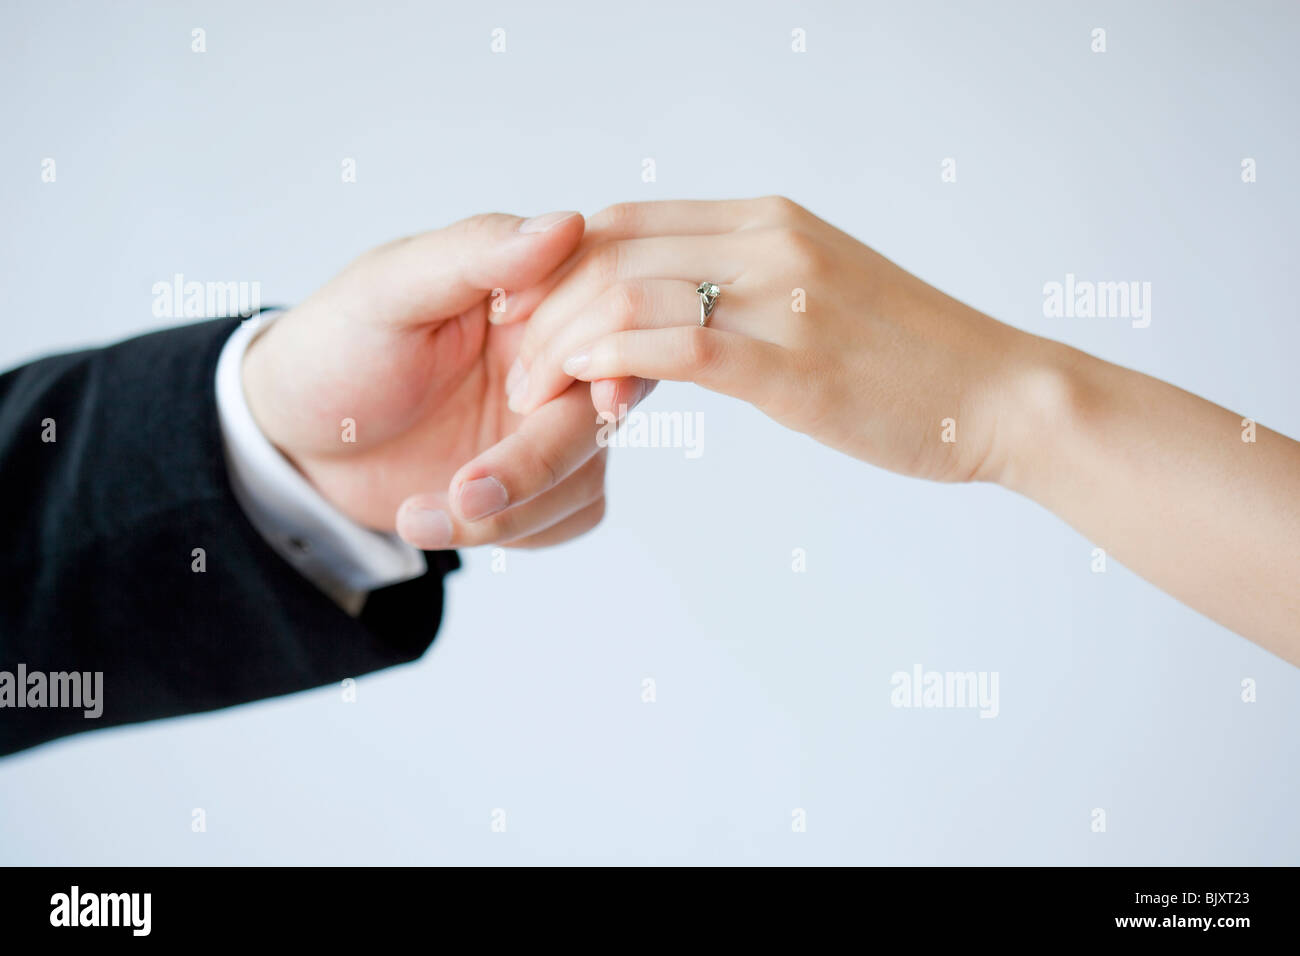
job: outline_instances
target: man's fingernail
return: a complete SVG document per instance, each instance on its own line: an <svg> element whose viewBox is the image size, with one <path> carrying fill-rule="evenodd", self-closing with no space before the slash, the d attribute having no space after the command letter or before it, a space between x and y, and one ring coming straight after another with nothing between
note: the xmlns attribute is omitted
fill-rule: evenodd
<svg viewBox="0 0 1300 956"><path fill-rule="evenodd" d="M443 510L411 508L402 519L402 537L410 543L423 550L440 550L450 546L453 535L453 526L449 515Z"/></svg>
<svg viewBox="0 0 1300 956"><path fill-rule="evenodd" d="M510 392L508 398L508 406L510 410L516 413L520 413L522 403L528 392L529 376L526 370L516 382L514 387Z"/></svg>
<svg viewBox="0 0 1300 956"><path fill-rule="evenodd" d="M577 211L558 211L527 219L519 224L518 229L519 233L533 233L544 232L577 215Z"/></svg>
<svg viewBox="0 0 1300 956"><path fill-rule="evenodd" d="M505 382L505 391L507 396L511 395L519 381L524 374L524 367L522 361L517 358L509 369Z"/></svg>
<svg viewBox="0 0 1300 956"><path fill-rule="evenodd" d="M579 374L583 371L590 365L591 357L589 353L578 353L565 360L562 366L563 371L568 375L575 376Z"/></svg>
<svg viewBox="0 0 1300 956"><path fill-rule="evenodd" d="M471 521L478 520L503 510L508 505L508 494L503 484L494 475L467 482L461 489L459 495L459 508L465 520Z"/></svg>

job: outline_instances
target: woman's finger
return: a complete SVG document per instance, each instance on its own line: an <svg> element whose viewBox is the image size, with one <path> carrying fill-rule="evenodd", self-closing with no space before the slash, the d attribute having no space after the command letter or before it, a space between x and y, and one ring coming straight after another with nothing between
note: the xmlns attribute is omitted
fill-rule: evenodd
<svg viewBox="0 0 1300 956"><path fill-rule="evenodd" d="M589 344L566 359L562 366L566 374L583 381L629 376L651 379L693 382L711 390L732 396L764 408L776 394L796 389L788 351L777 345L739 334L697 325L662 329L615 332Z"/></svg>
<svg viewBox="0 0 1300 956"><path fill-rule="evenodd" d="M717 235L760 226L777 226L793 222L808 214L791 201L778 197L771 196L755 199L714 201L680 200L623 203L612 205L588 218L585 233L574 255L543 280L518 292L512 292L508 301L503 296L488 317L495 323L506 324L521 321L531 316L536 308L565 277L580 263L588 251L602 244L619 240L674 236Z"/></svg>
<svg viewBox="0 0 1300 956"><path fill-rule="evenodd" d="M757 199L712 201L677 200L619 203L603 209L588 219L586 235L606 241L629 238L675 235L716 235L750 227L781 224L796 206L776 196Z"/></svg>
<svg viewBox="0 0 1300 956"><path fill-rule="evenodd" d="M563 361L585 344L619 330L665 328L677 325L698 324L699 306L696 284L680 280L652 279L619 282L602 293L581 313L557 329L551 339L541 345L523 376L519 378L510 394L510 406L516 413L526 414L566 389L573 379L560 368Z"/></svg>
<svg viewBox="0 0 1300 956"><path fill-rule="evenodd" d="M723 235L683 236L622 240L603 244L591 249L532 313L520 346L519 358L522 367L527 370L540 346L609 287L623 281L642 279L675 279L696 284L705 279L725 286L733 284L744 273L747 263L767 261L762 230L747 230Z"/></svg>

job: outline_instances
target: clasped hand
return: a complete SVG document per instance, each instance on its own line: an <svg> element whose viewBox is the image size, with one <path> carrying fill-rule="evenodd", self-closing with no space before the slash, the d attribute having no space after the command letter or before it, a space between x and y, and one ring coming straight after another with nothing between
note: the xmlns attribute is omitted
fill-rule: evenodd
<svg viewBox="0 0 1300 956"><path fill-rule="evenodd" d="M375 248L269 327L247 352L243 374L249 402L260 428L330 502L357 521L429 550L494 543L533 548L566 540L597 525L604 511L605 452L596 441L598 417L637 405L659 378L690 380L752 402L772 417L847 452L899 471L942 479L980 478L995 462L992 439L995 414L974 402L992 367L1006 362L1003 327L941 294L786 199L730 202L665 202L614 206L585 223L578 213L555 213L532 220L490 214ZM697 283L707 277L724 289L708 328L698 328ZM932 441L935 422L958 415L971 431L959 445ZM340 440L344 420L354 423L349 441Z"/></svg>
<svg viewBox="0 0 1300 956"><path fill-rule="evenodd" d="M562 542L595 526L604 514L605 453L596 438L602 423L636 405L660 379L686 380L750 402L776 420L847 454L896 472L937 481L994 481L1040 503L1172 595L1291 660L1300 660L1295 630L1300 574L1300 444L1173 386L1002 323L938 291L787 199L641 203L611 207L586 222L575 212L525 220L492 214L381 247L363 256L256 340L244 359L245 387L254 416L266 434L337 508L369 527L393 531L425 550L494 543L526 547ZM722 288L706 327L699 324L701 280ZM339 441L343 419L355 421L356 442Z"/></svg>

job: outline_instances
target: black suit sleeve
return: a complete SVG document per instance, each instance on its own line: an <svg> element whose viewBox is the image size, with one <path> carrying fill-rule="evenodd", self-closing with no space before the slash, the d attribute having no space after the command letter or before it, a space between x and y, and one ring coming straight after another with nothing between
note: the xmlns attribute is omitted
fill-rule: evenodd
<svg viewBox="0 0 1300 956"><path fill-rule="evenodd" d="M419 657L431 643L442 615L443 575L459 566L454 552L427 553L429 572L421 578L372 593L359 620L350 617L271 549L247 520L228 483L215 396L215 363L236 320L219 320L153 333L106 348L47 358L0 375L0 755L79 731L217 708L318 686ZM37 703L29 687L16 686L20 667L26 672L102 674L102 715L94 720L72 707L39 706L16 706L15 693ZM196 572L196 549L201 549L206 570Z"/></svg>

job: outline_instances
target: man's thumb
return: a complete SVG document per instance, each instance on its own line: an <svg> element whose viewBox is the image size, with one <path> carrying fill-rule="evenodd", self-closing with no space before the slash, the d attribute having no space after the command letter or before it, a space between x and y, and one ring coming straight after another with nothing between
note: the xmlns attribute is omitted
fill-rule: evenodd
<svg viewBox="0 0 1300 956"><path fill-rule="evenodd" d="M421 305L447 316L463 311L497 290L512 291L526 288L543 279L571 254L581 239L586 223L579 212L554 212L528 219L502 214L484 214L465 219L443 229L421 234L388 247L380 272L389 289L411 289L412 277L419 277L415 294Z"/></svg>

